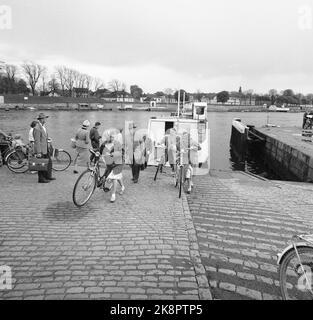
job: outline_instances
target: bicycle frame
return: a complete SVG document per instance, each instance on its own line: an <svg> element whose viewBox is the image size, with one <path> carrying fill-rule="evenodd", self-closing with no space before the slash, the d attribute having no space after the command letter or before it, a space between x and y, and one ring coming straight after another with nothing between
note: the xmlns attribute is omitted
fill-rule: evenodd
<svg viewBox="0 0 313 320"><path fill-rule="evenodd" d="M96 187L99 187L105 183L107 179L106 172L106 170L103 175L100 175L100 158L105 164L105 162L98 151L96 152L91 149L88 150L95 155L95 164L96 165L92 166L88 163L88 169L94 173L96 175L97 183ZM101 180L101 185L98 185L98 184Z"/></svg>

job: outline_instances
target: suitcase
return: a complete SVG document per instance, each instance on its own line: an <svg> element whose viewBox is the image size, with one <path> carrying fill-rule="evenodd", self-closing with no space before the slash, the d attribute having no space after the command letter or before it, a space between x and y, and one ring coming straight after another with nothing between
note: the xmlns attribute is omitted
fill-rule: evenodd
<svg viewBox="0 0 313 320"><path fill-rule="evenodd" d="M43 158L38 158L34 157L29 159L29 170L32 171L48 171L48 165L49 159Z"/></svg>

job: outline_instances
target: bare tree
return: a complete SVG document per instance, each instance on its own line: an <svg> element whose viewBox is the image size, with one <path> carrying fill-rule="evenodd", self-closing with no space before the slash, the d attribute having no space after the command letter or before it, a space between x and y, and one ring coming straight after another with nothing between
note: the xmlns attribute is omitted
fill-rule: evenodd
<svg viewBox="0 0 313 320"><path fill-rule="evenodd" d="M270 89L269 91L269 95L272 96L276 96L278 93L276 89Z"/></svg>
<svg viewBox="0 0 313 320"><path fill-rule="evenodd" d="M58 66L54 69L56 69L56 75L60 83L61 88L62 92L62 96L64 96L65 92L66 75L66 67L64 66Z"/></svg>
<svg viewBox="0 0 313 320"><path fill-rule="evenodd" d="M271 89L269 90L269 94L271 101L272 106L274 104L275 104L277 97L278 93L276 89Z"/></svg>
<svg viewBox="0 0 313 320"><path fill-rule="evenodd" d="M44 66L31 62L26 62L22 65L22 69L25 76L29 85L31 88L32 94L35 95L36 90L36 86L38 82L41 75L42 75L46 68Z"/></svg>
<svg viewBox="0 0 313 320"><path fill-rule="evenodd" d="M81 73L79 71L72 69L71 70L70 68L73 79L73 89L74 87L76 88L80 88L81 84L81 78L82 80Z"/></svg>
<svg viewBox="0 0 313 320"><path fill-rule="evenodd" d="M170 88L167 88L162 91L166 94L167 98L167 103L171 102L170 101L171 96L173 95L175 91L174 90Z"/></svg>
<svg viewBox="0 0 313 320"><path fill-rule="evenodd" d="M6 77L10 80L14 82L15 81L15 77L17 73L18 68L16 67L18 66L7 64L4 65L4 70L6 74Z"/></svg>
<svg viewBox="0 0 313 320"><path fill-rule="evenodd" d="M12 93L13 89L14 91L14 86L16 79L15 77L17 73L18 67L14 65L6 64L4 66L4 71L6 76L8 80L8 91Z"/></svg>
<svg viewBox="0 0 313 320"><path fill-rule="evenodd" d="M103 79L97 78L93 78L94 89L95 93L96 91L104 88L105 86L103 81L101 80Z"/></svg>
<svg viewBox="0 0 313 320"><path fill-rule="evenodd" d="M51 79L48 83L48 87L50 91L51 93L52 91L53 97L58 90L59 90L60 86L60 85L57 80L55 76L56 75L52 75Z"/></svg>
<svg viewBox="0 0 313 320"><path fill-rule="evenodd" d="M246 103L246 99L248 96L249 100L249 104L251 105L252 101L253 90L251 89L244 91L243 94L245 101L245 105Z"/></svg>
<svg viewBox="0 0 313 320"><path fill-rule="evenodd" d="M76 71L72 69L65 67L65 86L69 92L70 96L73 96L73 90L76 78Z"/></svg>
<svg viewBox="0 0 313 320"><path fill-rule="evenodd" d="M113 92L123 91L122 90L124 89L125 91L126 85L120 81L116 79L112 79L114 80L111 80L108 84L109 89Z"/></svg>
<svg viewBox="0 0 313 320"><path fill-rule="evenodd" d="M88 97L89 95L90 89L92 85L93 79L92 77L86 74L85 77L85 81L86 87L88 90Z"/></svg>
<svg viewBox="0 0 313 320"><path fill-rule="evenodd" d="M47 91L47 85L46 80L48 76L47 77L47 73L46 70L44 70L41 76L42 84L42 91L45 96L45 92Z"/></svg>

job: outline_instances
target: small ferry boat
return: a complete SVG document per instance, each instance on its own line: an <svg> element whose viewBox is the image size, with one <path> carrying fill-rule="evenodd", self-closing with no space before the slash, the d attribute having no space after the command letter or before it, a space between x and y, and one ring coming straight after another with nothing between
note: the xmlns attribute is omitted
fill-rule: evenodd
<svg viewBox="0 0 313 320"><path fill-rule="evenodd" d="M152 145L154 145L153 152L149 155L148 165L158 165L158 158L155 152L157 152L157 147L165 136L168 129L175 128L178 133L185 131L190 134L190 139L198 143L201 149L198 152L198 167L194 169L194 174L203 174L208 173L210 166L210 142L209 140L210 136L207 117L207 103L201 102L196 102L188 104L182 106L182 109L179 105L177 112L169 116L151 117L148 124L148 135L152 141Z"/></svg>
<svg viewBox="0 0 313 320"><path fill-rule="evenodd" d="M131 105L121 105L123 106L118 106L117 109L121 111L129 111L133 110L133 106Z"/></svg>
<svg viewBox="0 0 313 320"><path fill-rule="evenodd" d="M167 108L164 106L150 106L149 109L149 111L163 111Z"/></svg>
<svg viewBox="0 0 313 320"><path fill-rule="evenodd" d="M138 106L134 106L132 109L132 110L141 111L150 111L150 107L147 105L142 105L144 106L136 105Z"/></svg>
<svg viewBox="0 0 313 320"><path fill-rule="evenodd" d="M291 110L283 105L280 107L279 107L275 105L271 105L271 107L270 105L268 109L269 111L280 112L287 112Z"/></svg>
<svg viewBox="0 0 313 320"><path fill-rule="evenodd" d="M26 108L28 109L26 110L35 111L38 109L32 106L30 106Z"/></svg>

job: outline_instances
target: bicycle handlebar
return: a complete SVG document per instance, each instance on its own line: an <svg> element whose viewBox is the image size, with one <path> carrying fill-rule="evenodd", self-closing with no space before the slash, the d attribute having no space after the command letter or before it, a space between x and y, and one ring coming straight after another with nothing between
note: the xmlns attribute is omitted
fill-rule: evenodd
<svg viewBox="0 0 313 320"><path fill-rule="evenodd" d="M93 154L98 157L100 157L100 152L98 151L94 151L94 150L90 148L89 151Z"/></svg>

